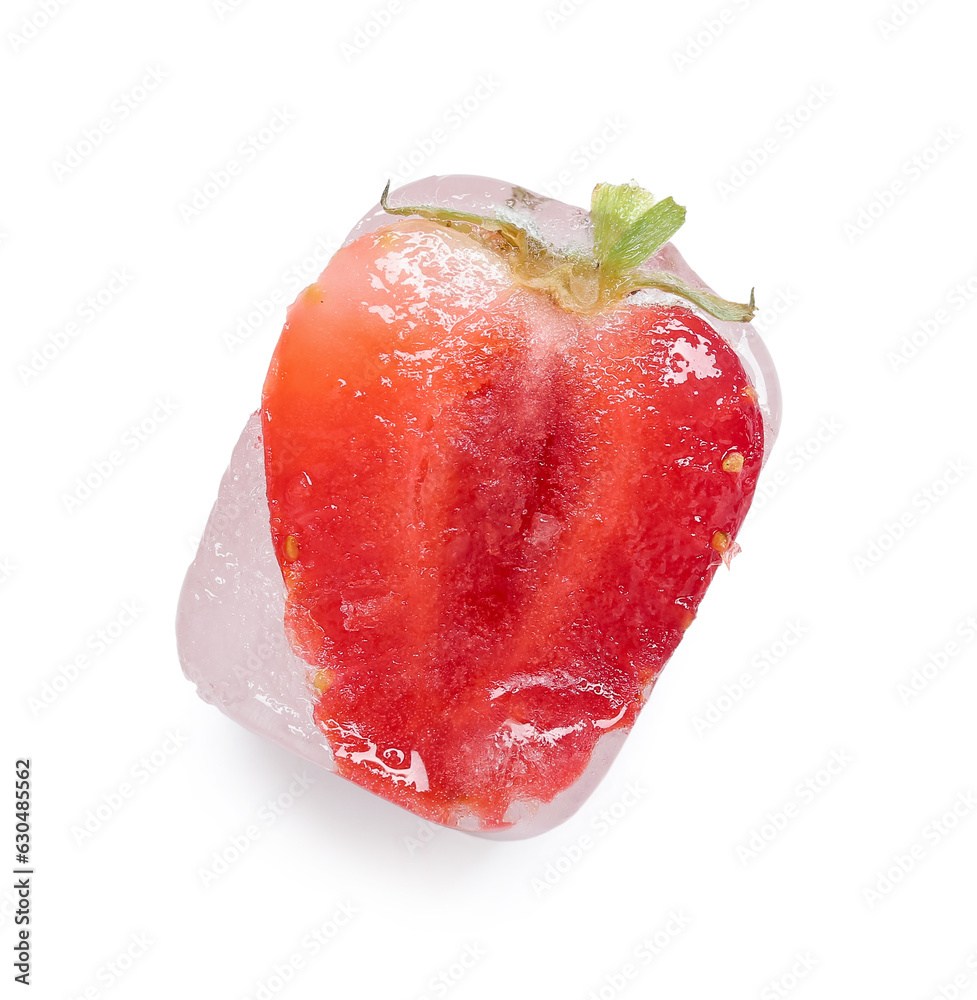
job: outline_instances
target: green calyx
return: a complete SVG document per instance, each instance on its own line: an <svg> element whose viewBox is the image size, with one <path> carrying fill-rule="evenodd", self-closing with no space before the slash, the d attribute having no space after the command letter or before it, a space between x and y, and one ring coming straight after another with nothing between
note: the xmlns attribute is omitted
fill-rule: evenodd
<svg viewBox="0 0 977 1000"><path fill-rule="evenodd" d="M689 285L674 273L647 270L643 264L672 238L685 221L685 209L668 197L656 202L650 193L633 182L624 185L598 184L593 191L590 214L593 230L593 247L589 250L556 250L529 226L499 216L483 216L438 206L389 206L388 201L389 181L379 201L384 211L394 215L418 216L466 233L507 259L517 283L548 294L562 307L574 313L589 314L606 310L637 289L654 288L680 296L721 320L747 323L755 313L753 293L748 304L731 302ZM530 193L514 188L515 200L525 200Z"/></svg>

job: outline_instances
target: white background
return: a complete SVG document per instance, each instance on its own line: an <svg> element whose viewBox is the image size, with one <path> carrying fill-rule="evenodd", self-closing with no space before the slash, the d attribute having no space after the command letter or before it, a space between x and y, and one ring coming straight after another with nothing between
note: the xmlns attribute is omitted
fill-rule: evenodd
<svg viewBox="0 0 977 1000"><path fill-rule="evenodd" d="M915 1000L977 990L977 817L973 582L977 280L972 46L977 14L966 0L651 3L628 0L552 3L401 0L380 32L371 23L383 0L336 5L300 0L46 3L6 2L0 21L2 128L0 258L4 458L2 605L6 630L3 787L12 788L15 755L34 760L34 997L367 997L679 997L860 997ZM740 300L755 284L762 328L784 385L785 422L730 573L721 573L617 762L594 797L564 826L531 841L498 844L424 826L411 816L249 734L200 701L179 670L172 627L179 588L237 435L254 407L288 300L322 268L309 252L336 243L377 198L387 176L484 173L586 204L595 182L633 179L688 206L690 219L675 244L719 294ZM180 210L234 159L241 170L197 215ZM64 500L115 450L123 459L83 503ZM11 875L0 888L5 981L11 976ZM216 880L202 877L252 826L259 834ZM0 864L14 868L10 791L0 822ZM240 151L277 113L288 125L258 153ZM792 628L804 636L764 672L758 658ZM85 835L125 783L133 793ZM290 802L294 772L316 780ZM314 955L306 935L319 927L328 945ZM756 683L734 701L742 673Z"/></svg>

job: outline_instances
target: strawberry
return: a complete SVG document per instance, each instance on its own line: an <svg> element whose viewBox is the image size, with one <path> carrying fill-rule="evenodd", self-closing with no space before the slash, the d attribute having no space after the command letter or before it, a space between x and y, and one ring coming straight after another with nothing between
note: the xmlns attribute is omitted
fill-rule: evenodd
<svg viewBox="0 0 977 1000"><path fill-rule="evenodd" d="M293 650L308 665L313 714L343 776L430 820L466 829L497 831L518 823L580 782L590 785L634 722L666 660L682 638L719 563L728 561L753 494L764 453L764 421L754 377L723 334L750 320L754 306L727 302L682 277L670 239L684 221L684 209L633 184L596 186L589 217L519 188L494 212L444 196L438 204L391 205L385 190L380 211L291 306L264 385L262 427L272 544L284 580L286 632Z"/></svg>

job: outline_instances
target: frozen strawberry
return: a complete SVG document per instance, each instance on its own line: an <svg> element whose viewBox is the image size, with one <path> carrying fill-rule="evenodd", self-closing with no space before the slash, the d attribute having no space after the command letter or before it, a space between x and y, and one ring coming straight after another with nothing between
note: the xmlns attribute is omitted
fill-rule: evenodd
<svg viewBox="0 0 977 1000"><path fill-rule="evenodd" d="M589 216L515 187L501 206L441 195L427 204L383 204L291 307L264 386L262 429L272 544L285 586L285 630L292 650L306 665L311 715L344 776L430 820L467 829L496 830L526 821L540 808L595 778L630 729L659 672L687 629L718 565L730 558L764 455L763 370L745 345L752 306L726 302L700 286L667 242L683 222L684 209L632 185L598 185Z"/></svg>

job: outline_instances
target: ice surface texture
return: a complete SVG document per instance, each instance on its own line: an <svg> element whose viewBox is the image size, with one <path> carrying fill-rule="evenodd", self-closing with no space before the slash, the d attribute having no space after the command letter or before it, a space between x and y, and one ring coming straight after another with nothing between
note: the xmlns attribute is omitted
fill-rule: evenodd
<svg viewBox="0 0 977 1000"><path fill-rule="evenodd" d="M185 672L203 698L252 731L325 768L336 770L328 739L313 719L315 668L294 653L284 630L284 585L270 534L260 416L255 412L248 421L234 452L181 596L177 623L179 655ZM522 225L529 225L557 247L590 242L590 220L587 211L535 195L503 182L471 176L429 177L400 189L391 198L391 204L443 205L483 214L497 212ZM548 802L520 802L506 816L513 826L490 836L521 837L535 835L563 821L579 807L603 776L626 737L626 731L612 730L599 739L586 771L573 785ZM765 456L770 453L779 423L780 403L778 381L765 348L751 325L707 319L737 353L758 394L765 425ZM669 270L695 287L707 288L669 243L647 264L652 270ZM395 220L378 205L352 229L346 244ZM667 294L647 289L633 294L629 302L677 301ZM417 760L406 770L410 780L420 789L426 779L422 760ZM480 833L478 817L461 813L454 822L458 828ZM377 767L386 766L374 747L363 752Z"/></svg>
<svg viewBox="0 0 977 1000"><path fill-rule="evenodd" d="M284 631L284 589L281 572L271 547L260 414L251 415L235 448L181 594L177 620L178 651L186 676L195 682L200 696L252 731L266 737L318 765L333 770L333 756L326 739L313 720L307 664L293 653Z"/></svg>
<svg viewBox="0 0 977 1000"><path fill-rule="evenodd" d="M424 178L401 187L391 195L389 205L422 205L460 208L478 215L499 215L518 224L525 223L555 247L588 246L593 242L589 211L530 192L499 180L470 175L444 175ZM780 388L772 360L758 333L751 324L726 322L707 315L707 320L737 353L758 394L760 406L765 418L765 457L769 454L779 430L781 415ZM695 288L714 292L689 266L670 241L645 264L646 270L671 272ZM369 232L390 224L391 216L378 204L355 225L344 242L344 247ZM688 302L663 292L645 290L633 294L628 303L637 305L643 302L666 301L694 309Z"/></svg>

